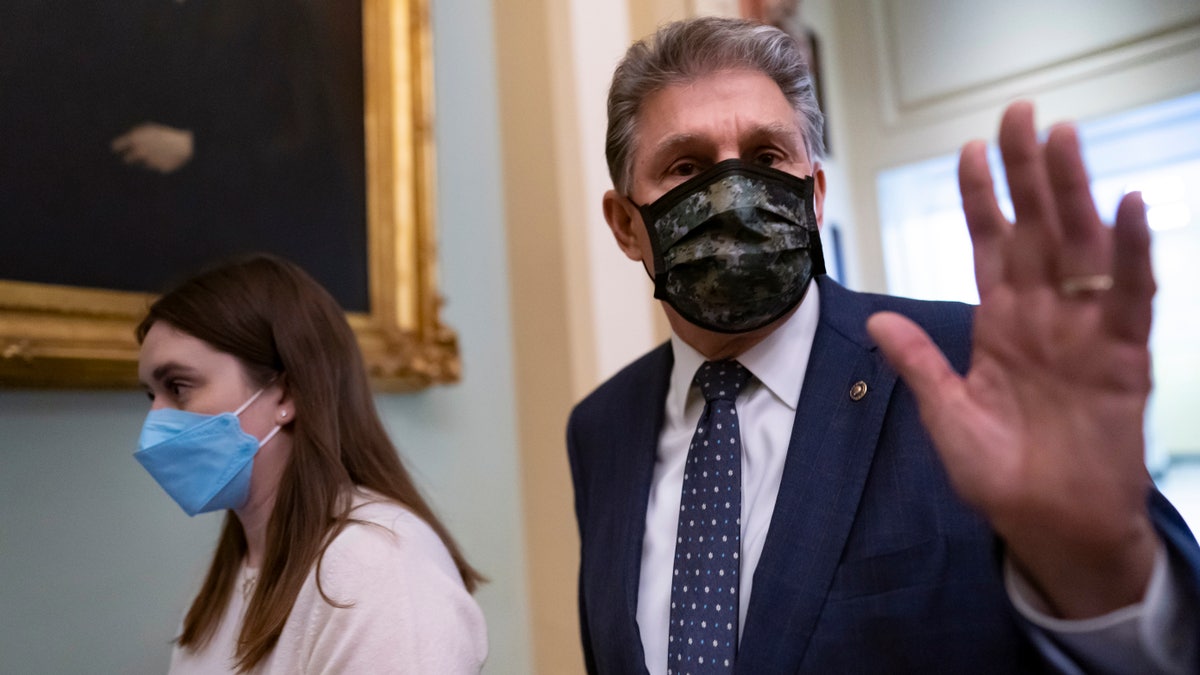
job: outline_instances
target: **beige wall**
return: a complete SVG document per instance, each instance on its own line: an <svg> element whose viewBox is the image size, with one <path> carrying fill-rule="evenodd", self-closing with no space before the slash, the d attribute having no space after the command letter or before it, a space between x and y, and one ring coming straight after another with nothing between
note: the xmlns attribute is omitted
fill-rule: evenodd
<svg viewBox="0 0 1200 675"><path fill-rule="evenodd" d="M625 262L610 241L600 213L600 196L607 185L603 154L603 83L628 39L628 18L623 5L552 0L505 0L495 2L497 56L510 284L512 298L519 441L523 466L524 516L528 542L534 658L537 673L583 672L575 599L578 549L564 431L570 407L599 381L653 342L654 328L644 281L613 271Z"/></svg>
<svg viewBox="0 0 1200 675"><path fill-rule="evenodd" d="M567 260L567 234L558 226L563 190L557 176L557 151L561 147L552 98L554 77L551 45L551 0L545 2L505 0L494 4L501 125L502 167L514 333L513 340L518 442L522 466L523 508L526 536L534 666L539 673L580 673L582 665L574 613L573 580L577 563L569 477L561 430L574 395L577 366L572 353L572 334L586 340L587 332L574 326L568 299L577 293Z"/></svg>
<svg viewBox="0 0 1200 675"><path fill-rule="evenodd" d="M575 599L578 546L565 444L565 426L570 407L597 384L666 336L645 272L619 252L602 218L601 197L610 186L604 155L605 98L613 67L630 42L631 26L650 26L682 15L682 8L664 0L638 5L634 16L624 3L600 3L583 0L496 0L494 7L511 295L519 438L523 468L525 526L528 540L534 659L537 673L583 673Z"/></svg>

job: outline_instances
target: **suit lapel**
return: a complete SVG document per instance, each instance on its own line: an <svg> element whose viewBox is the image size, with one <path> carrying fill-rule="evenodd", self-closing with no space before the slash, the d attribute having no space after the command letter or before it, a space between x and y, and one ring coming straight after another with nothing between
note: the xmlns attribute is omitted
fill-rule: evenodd
<svg viewBox="0 0 1200 675"><path fill-rule="evenodd" d="M738 673L796 672L803 658L854 519L896 376L865 335L865 321L870 312L869 301L820 276L821 314L796 415L780 488L760 561L754 575L752 592L739 650ZM850 390L859 382L866 383L866 396L853 401Z"/></svg>
<svg viewBox="0 0 1200 675"><path fill-rule="evenodd" d="M613 554L623 554L615 563L620 566L620 587L612 590L620 596L622 623L628 627L621 631L629 641L629 652L633 658L626 672L645 672L645 658L636 618L642 554L647 509L659 437L664 418L664 403L669 385L673 356L669 342L653 353L651 366L643 370L640 380L630 389L626 409L635 412L625 420L626 428L613 430L613 435L626 445L611 456L623 458L614 468L620 499L614 499L615 519L623 524L620 543Z"/></svg>

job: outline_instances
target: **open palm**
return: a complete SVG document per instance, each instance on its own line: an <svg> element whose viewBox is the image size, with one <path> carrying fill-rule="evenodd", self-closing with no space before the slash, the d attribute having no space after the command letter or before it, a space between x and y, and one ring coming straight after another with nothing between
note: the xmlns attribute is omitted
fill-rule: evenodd
<svg viewBox="0 0 1200 675"><path fill-rule="evenodd" d="M1054 127L1044 144L1037 140L1031 104L1020 102L1008 107L1001 124L999 142L1016 219L1011 223L998 208L982 141L969 143L962 151L959 174L963 205L972 238L980 305L977 309L971 367L964 378L954 372L926 335L910 321L894 314L876 314L867 325L889 360L917 395L924 422L961 497L981 510L1007 545L1011 558L1064 618L1094 616L1139 600L1149 579L1156 543L1145 502L1150 483L1144 464L1143 415L1150 388L1149 337L1154 286L1144 210L1139 195L1129 195L1121 202L1113 228L1103 224L1095 211L1074 128Z"/></svg>

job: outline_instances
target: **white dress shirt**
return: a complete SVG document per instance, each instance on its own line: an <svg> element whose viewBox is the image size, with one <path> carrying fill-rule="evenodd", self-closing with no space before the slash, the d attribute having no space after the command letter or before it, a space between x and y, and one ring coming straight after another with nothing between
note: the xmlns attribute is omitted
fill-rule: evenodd
<svg viewBox="0 0 1200 675"><path fill-rule="evenodd" d="M736 403L742 430L742 477L741 542L738 629L740 637L750 599L752 578L762 552L779 490L793 423L819 316L819 299L813 282L798 310L767 338L736 359L755 376L739 393ZM704 407L704 397L691 385L695 374L706 358L676 335L671 336L674 360L648 503L638 596L637 619L650 675L666 674L670 594L684 469L688 448Z"/></svg>
<svg viewBox="0 0 1200 675"><path fill-rule="evenodd" d="M752 590L752 580L763 549L777 498L795 416L820 313L818 286L813 282L797 311L764 340L736 358L754 376L735 401L742 428L742 463L741 557L738 627L740 639ZM666 675L670 595L684 469L688 448L704 407L704 398L691 384L705 357L673 333L671 339L674 359L647 508L636 616L650 675ZM1081 621L1060 621L1044 613L1044 605L1007 565L1005 569L1006 587L1019 612L1091 663L1128 663L1132 669L1111 672L1182 672L1196 643L1192 637L1190 647L1170 644L1168 635L1178 635L1181 622L1194 623L1174 600L1177 594L1165 551L1160 550L1146 598L1141 603L1098 618ZM1037 645L1053 662L1070 664L1056 644L1045 639Z"/></svg>

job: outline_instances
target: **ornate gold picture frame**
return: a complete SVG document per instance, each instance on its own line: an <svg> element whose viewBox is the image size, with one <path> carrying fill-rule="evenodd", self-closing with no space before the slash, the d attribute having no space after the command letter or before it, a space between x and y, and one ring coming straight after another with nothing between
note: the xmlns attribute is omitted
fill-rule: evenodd
<svg viewBox="0 0 1200 675"><path fill-rule="evenodd" d="M365 133L369 312L348 314L378 390L407 391L458 380L460 369L456 335L439 320L440 297L437 286L434 211L433 85L427 0L363 0L364 125ZM56 388L123 388L135 386L138 348L133 331L154 296L148 294L2 280L5 270L0 270L0 385L7 387ZM20 246L10 240L1 245Z"/></svg>

